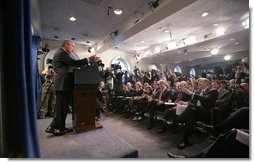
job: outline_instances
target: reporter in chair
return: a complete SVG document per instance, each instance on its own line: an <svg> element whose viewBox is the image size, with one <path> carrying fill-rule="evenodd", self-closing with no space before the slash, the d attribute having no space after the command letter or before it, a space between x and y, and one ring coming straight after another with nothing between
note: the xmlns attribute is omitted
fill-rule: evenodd
<svg viewBox="0 0 254 163"><path fill-rule="evenodd" d="M56 135L63 135L66 133L71 132L74 130L71 128L66 128L65 123L66 118L72 92L74 83L74 76L72 71L72 67L78 67L88 65L89 62L96 62L100 60L99 56L93 55L88 58L86 58L79 60L74 60L70 55L74 50L75 46L74 42L73 42L69 40L64 40L60 49L56 52L53 58L54 76L54 84L53 88L56 93L55 115L51 123L44 132L50 133Z"/></svg>

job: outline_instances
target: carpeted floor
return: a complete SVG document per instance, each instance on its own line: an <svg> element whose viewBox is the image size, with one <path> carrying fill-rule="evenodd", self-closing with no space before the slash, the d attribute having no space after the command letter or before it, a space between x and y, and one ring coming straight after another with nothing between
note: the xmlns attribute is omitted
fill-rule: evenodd
<svg viewBox="0 0 254 163"><path fill-rule="evenodd" d="M132 152L138 151L138 157L142 159L154 158L155 159L167 159L166 153L169 152L177 154L181 154L190 155L195 154L203 149L213 142L207 138L207 136L199 132L194 132L190 140L190 145L183 150L178 150L177 146L181 139L182 134L181 130L178 134L173 134L169 128L165 133L158 134L157 131L161 122L157 122L155 127L150 130L145 129L147 120L145 119L140 122L125 118L123 114L106 113L101 116L100 122L103 126L103 128L77 134L74 132L61 136L53 136L44 132L45 128L49 125L52 119L50 118L38 120L39 135L42 158L58 158L97 159L103 159L118 158ZM71 113L67 117L67 127L72 127Z"/></svg>

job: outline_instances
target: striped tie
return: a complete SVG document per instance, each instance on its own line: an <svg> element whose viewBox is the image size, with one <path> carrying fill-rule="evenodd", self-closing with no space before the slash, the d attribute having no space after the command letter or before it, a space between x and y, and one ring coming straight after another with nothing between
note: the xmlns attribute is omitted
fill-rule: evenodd
<svg viewBox="0 0 254 163"><path fill-rule="evenodd" d="M160 91L159 99L157 100L161 101L162 96L163 92L163 90Z"/></svg>

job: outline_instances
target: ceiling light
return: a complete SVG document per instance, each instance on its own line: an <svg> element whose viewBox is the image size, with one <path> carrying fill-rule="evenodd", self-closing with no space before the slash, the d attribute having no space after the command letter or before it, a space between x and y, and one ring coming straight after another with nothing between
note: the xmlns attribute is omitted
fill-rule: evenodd
<svg viewBox="0 0 254 163"><path fill-rule="evenodd" d="M167 44L167 49L169 50L176 49L177 48L176 43L177 42L171 42Z"/></svg>
<svg viewBox="0 0 254 163"><path fill-rule="evenodd" d="M144 55L145 57L149 55L151 53L149 51L145 51Z"/></svg>
<svg viewBox="0 0 254 163"><path fill-rule="evenodd" d="M209 52L214 55L215 55L220 51L218 49L214 49Z"/></svg>
<svg viewBox="0 0 254 163"><path fill-rule="evenodd" d="M154 50L155 53L159 53L161 49L160 47L156 47Z"/></svg>
<svg viewBox="0 0 254 163"><path fill-rule="evenodd" d="M224 58L224 60L228 61L229 59L230 61L231 57L230 55L226 55Z"/></svg>
<svg viewBox="0 0 254 163"><path fill-rule="evenodd" d="M205 12L200 16L202 17L206 17L208 14L209 13Z"/></svg>
<svg viewBox="0 0 254 163"><path fill-rule="evenodd" d="M240 43L236 42L235 44L238 45Z"/></svg>
<svg viewBox="0 0 254 163"><path fill-rule="evenodd" d="M244 26L246 30L247 29L249 28L249 18L247 19L246 20L242 22L242 26Z"/></svg>
<svg viewBox="0 0 254 163"><path fill-rule="evenodd" d="M169 30L164 30L165 33L169 33L171 31Z"/></svg>
<svg viewBox="0 0 254 163"><path fill-rule="evenodd" d="M229 40L233 41L236 39L232 38Z"/></svg>
<svg viewBox="0 0 254 163"><path fill-rule="evenodd" d="M115 9L114 12L117 16L118 15L122 14L123 10L119 9Z"/></svg>
<svg viewBox="0 0 254 163"><path fill-rule="evenodd" d="M218 36L223 35L224 35L225 31L225 28L221 27L219 28L218 29L217 27L216 32Z"/></svg>
<svg viewBox="0 0 254 163"><path fill-rule="evenodd" d="M141 41L141 43L144 43L146 41Z"/></svg>
<svg viewBox="0 0 254 163"><path fill-rule="evenodd" d="M93 47L89 47L88 50L89 53L95 53L95 48Z"/></svg>
<svg viewBox="0 0 254 163"><path fill-rule="evenodd" d="M76 18L72 16L68 18L70 19L68 20L72 21L76 21Z"/></svg>
<svg viewBox="0 0 254 163"><path fill-rule="evenodd" d="M218 26L218 24L216 23L214 24L212 25L214 26Z"/></svg>

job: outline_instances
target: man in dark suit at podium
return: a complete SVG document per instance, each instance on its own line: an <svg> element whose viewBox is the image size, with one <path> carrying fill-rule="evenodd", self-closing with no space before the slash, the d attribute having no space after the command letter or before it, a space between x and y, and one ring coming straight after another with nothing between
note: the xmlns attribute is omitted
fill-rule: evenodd
<svg viewBox="0 0 254 163"><path fill-rule="evenodd" d="M74 79L73 70L72 72L72 67L78 67L88 65L89 62L95 62L99 61L99 57L95 55L79 60L75 60L69 55L74 51L75 43L69 40L65 40L62 44L61 48L56 52L53 58L53 65L55 74L54 77L54 91L56 92L56 96L55 115L51 123L47 129L45 131L52 134L57 135L62 135L69 132L73 131L73 129L71 128L66 128L65 126L65 122L69 105L72 91L73 91Z"/></svg>

